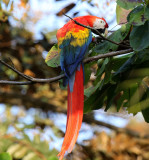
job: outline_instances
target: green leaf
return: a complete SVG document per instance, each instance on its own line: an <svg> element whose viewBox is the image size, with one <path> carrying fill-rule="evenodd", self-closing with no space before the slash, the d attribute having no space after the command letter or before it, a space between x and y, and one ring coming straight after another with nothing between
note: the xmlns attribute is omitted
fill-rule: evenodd
<svg viewBox="0 0 149 160"><path fill-rule="evenodd" d="M111 82L110 74L111 75L112 75L111 72L114 71L118 71L119 68L133 55L131 54L127 54L129 55L125 55L118 57L120 56L115 57L110 59L111 58L106 58L100 68L99 66L96 74L97 77L94 83L96 85L101 79L102 74L105 72L106 74L105 73L105 78L104 83Z"/></svg>
<svg viewBox="0 0 149 160"><path fill-rule="evenodd" d="M129 76L133 77L136 77L136 74L140 74L140 78L142 78L142 72L144 73L143 75L143 76L147 76L147 75L149 72L144 72L144 67L145 68L148 68L149 66L149 49L145 49L145 50L140 51L136 53L132 53L134 54L121 66L117 72L116 71L113 77L114 82L115 81L119 80L119 81L123 80L123 81L129 77L127 76L131 77ZM139 73L137 68L139 68L140 66L143 70L140 70L140 71Z"/></svg>
<svg viewBox="0 0 149 160"><path fill-rule="evenodd" d="M85 80L84 84L87 84L88 80L89 81L91 73L91 69L90 68L92 65L92 63L87 63L89 64L85 64L84 68L84 72Z"/></svg>
<svg viewBox="0 0 149 160"><path fill-rule="evenodd" d="M128 10L129 9L135 8L137 6L144 3L143 2L142 0L117 0L117 4L123 8Z"/></svg>
<svg viewBox="0 0 149 160"><path fill-rule="evenodd" d="M144 115L147 115L144 113L147 108L147 112L148 111L149 103L149 99L145 99L147 100L144 100L135 104L134 105L129 107L128 109L129 113L131 113L136 114L142 110L143 110Z"/></svg>
<svg viewBox="0 0 149 160"><path fill-rule="evenodd" d="M131 57L133 53L130 53L130 54L119 56L113 58L111 64L112 62L112 70L117 71L127 60Z"/></svg>
<svg viewBox="0 0 149 160"><path fill-rule="evenodd" d="M84 113L90 112L90 111L98 109L102 107L103 107L103 105L105 101L108 90L111 88L111 84L106 84L108 85L103 85L105 86L101 88L103 89L97 89L90 97L85 100L84 105Z"/></svg>
<svg viewBox="0 0 149 160"><path fill-rule="evenodd" d="M149 123L149 105L148 108L147 108L143 110L142 111L143 116L146 122Z"/></svg>
<svg viewBox="0 0 149 160"><path fill-rule="evenodd" d="M148 20L149 18L149 7L148 5L145 9L144 17L145 16Z"/></svg>
<svg viewBox="0 0 149 160"><path fill-rule="evenodd" d="M117 4L116 10L116 14L117 22L118 24L122 24L127 23L127 17L131 10L127 10L123 8L118 5Z"/></svg>
<svg viewBox="0 0 149 160"><path fill-rule="evenodd" d="M142 114L143 114L143 116L146 122L149 123L149 103L146 103L147 105L145 107L143 105ZM147 88L145 93L142 99L147 101L149 101L149 88ZM146 81L148 81L149 80L149 77L147 77L143 79L143 82L146 83ZM148 82L147 82L148 83Z"/></svg>
<svg viewBox="0 0 149 160"><path fill-rule="evenodd" d="M131 85L129 83L130 88L129 86L129 93L128 102L129 102L127 107L128 107L129 114L130 113L136 114L137 112L136 111L137 109L139 113L141 107L140 106L139 104L136 108L135 106L135 109L132 109L132 106L135 105L140 102L140 101L142 97L141 98L139 88L140 84L138 84L137 80L135 84L135 80Z"/></svg>
<svg viewBox="0 0 149 160"><path fill-rule="evenodd" d="M96 85L101 79L102 74L105 72L105 68L109 61L109 58L107 58L101 61L102 63L102 65L99 64L96 74L97 77L95 81L94 80L94 85Z"/></svg>
<svg viewBox="0 0 149 160"><path fill-rule="evenodd" d="M88 97L95 92L98 87L99 87L101 82L98 82L96 86L93 86L88 88L84 90L84 94L87 98Z"/></svg>
<svg viewBox="0 0 149 160"><path fill-rule="evenodd" d="M130 44L133 49L137 51L139 51L149 47L149 21L146 21L144 25L138 26L134 26L132 32L130 34Z"/></svg>
<svg viewBox="0 0 149 160"><path fill-rule="evenodd" d="M46 62L48 66L52 67L56 67L60 66L60 56L58 51L58 47L57 44L53 46L48 53L46 58L45 61Z"/></svg>
<svg viewBox="0 0 149 160"><path fill-rule="evenodd" d="M142 109L146 108L145 104L148 104L143 102L145 100L146 102L146 97L143 96L148 93L146 91L146 87L142 81L144 79L142 79L138 81L138 79L137 78L132 80L128 78L129 79L122 81L124 82L119 83L118 88L118 93L120 90L121 94L121 95L116 103L117 105L117 110L119 110L122 105L125 107L127 107L127 109L129 113L133 113L134 115L141 111Z"/></svg>
<svg viewBox="0 0 149 160"><path fill-rule="evenodd" d="M128 103L129 95L129 90L127 89L123 90L120 90L120 93L118 90L117 94L118 93L115 100L116 105L117 109L118 112L123 105L124 107L124 103L125 105L127 101ZM128 106L127 105L127 107L128 107Z"/></svg>
<svg viewBox="0 0 149 160"><path fill-rule="evenodd" d="M7 153L0 153L0 160L12 160L11 156Z"/></svg>
<svg viewBox="0 0 149 160"><path fill-rule="evenodd" d="M104 60L102 65L99 69L99 66L96 74L97 76L101 76L103 73L107 64L108 64L109 60L109 58L105 58L105 60Z"/></svg>
<svg viewBox="0 0 149 160"><path fill-rule="evenodd" d="M105 71L104 84L109 83L107 82L111 82L112 72L112 59L114 58L110 58L110 60L106 66Z"/></svg>
<svg viewBox="0 0 149 160"><path fill-rule="evenodd" d="M100 99L99 96L98 90L96 90L90 97L85 100L84 105L84 113L86 113L90 112L95 109L95 107L99 106L98 99ZM105 95L104 94L100 102L102 108L103 102L103 100Z"/></svg>
<svg viewBox="0 0 149 160"><path fill-rule="evenodd" d="M128 23L127 25L124 25L119 29L108 37L107 38L118 43L119 43L125 39L128 34L130 30L130 26L131 27ZM117 50L118 46L119 45L116 45L110 42L106 41L103 41L105 42L99 44L93 48L93 51L96 52L96 55L99 54L107 53L108 52Z"/></svg>
<svg viewBox="0 0 149 160"><path fill-rule="evenodd" d="M136 26L139 25L143 25L146 21L147 19L148 21L148 15L145 16L145 10L144 6L140 5L142 6L139 6L133 9L129 14L127 18L128 22Z"/></svg>
<svg viewBox="0 0 149 160"><path fill-rule="evenodd" d="M115 92L116 94L115 90L116 92L117 85L110 85L112 86L108 89L107 94L107 101L105 111L107 111L111 106L116 95Z"/></svg>

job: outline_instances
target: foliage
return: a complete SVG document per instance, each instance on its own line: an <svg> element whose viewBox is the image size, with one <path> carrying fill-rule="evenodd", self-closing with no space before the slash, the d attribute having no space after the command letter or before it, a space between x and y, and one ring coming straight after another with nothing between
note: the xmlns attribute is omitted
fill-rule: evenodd
<svg viewBox="0 0 149 160"><path fill-rule="evenodd" d="M149 120L145 114L143 110L149 108L147 100L148 100L148 83L144 83L144 79L148 79L149 75L147 71L149 66L148 67L149 61L148 57L149 55L149 50L147 49L149 46L149 42L148 38L149 36L148 25L149 21L145 14L148 8L145 4L143 6L139 6L135 8L129 13L128 18L128 23L134 25L131 32L129 36L130 44L134 51L131 57L122 56L122 57L111 58L105 68L103 72L104 76L100 83L95 83L96 90L85 102L85 106L86 110L84 111L101 108L102 106L106 104L106 111L112 104L117 106L118 111L121 106L128 107L128 111L135 114L142 110L145 117L146 122L149 122ZM115 59L124 59L124 64L117 61L116 63ZM106 67L110 68L110 71L106 71ZM129 6L129 0L127 4L130 9L131 5ZM101 72L97 77L99 80L98 76L102 77L101 76ZM121 4L119 0L117 4ZM139 24L138 18L141 20ZM137 20L137 24L133 22ZM145 17L144 19L139 18L141 17ZM117 65L120 63L122 66ZM141 88L145 88L142 91ZM120 6L125 8L123 5ZM100 47L99 49L99 54L100 52ZM107 52L106 47L105 52ZM114 32L113 37L115 33ZM141 8L141 13L140 11ZM98 45L97 48L98 49Z"/></svg>
<svg viewBox="0 0 149 160"><path fill-rule="evenodd" d="M110 106L115 105L118 111L121 106L127 107L129 112L136 114L141 110L145 118L146 122L149 122L149 120L147 117L147 111L149 107L148 104L148 88L149 84L146 82L144 82L144 79L148 79L149 74L148 70L149 58L148 60L149 52L148 48L149 46L149 42L148 38L149 36L148 25L149 21L147 17L140 19L140 17L145 17L146 10L149 8L144 4L143 6L139 6L131 11L128 16L128 25L134 25L131 31L129 36L130 44L134 51L131 55L127 56L123 56L109 59L104 70L102 69L105 65L104 60L102 66L97 66L103 70L98 75L97 73L97 78L94 88L97 88L91 96L86 99L85 104L85 112L88 111L106 106L105 110L109 109ZM98 44L100 45L95 48L99 49L96 52L100 53L100 46L103 44ZM108 52L105 46L105 50L101 50L102 54ZM140 13L140 9L144 9L145 7L145 11ZM130 33L127 30L123 32ZM101 79L102 74L105 76ZM141 20L139 24L138 18ZM123 62L117 61L119 60L123 60ZM101 80L100 84L97 80ZM121 4L120 1L118 1L118 4ZM128 8L126 9L131 8L131 4ZM137 24L133 22L136 20ZM112 35L114 36L118 31ZM111 69L107 70L106 67ZM127 4L129 6L129 0ZM121 6L125 8L122 4ZM92 87L89 89L92 90ZM108 43L110 42L105 42Z"/></svg>

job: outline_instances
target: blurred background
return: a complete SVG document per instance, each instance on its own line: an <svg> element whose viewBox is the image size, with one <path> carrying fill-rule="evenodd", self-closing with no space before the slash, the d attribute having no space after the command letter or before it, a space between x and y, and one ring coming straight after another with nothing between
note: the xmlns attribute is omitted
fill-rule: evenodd
<svg viewBox="0 0 149 160"><path fill-rule="evenodd" d="M96 0L71 0L0 0L0 58L9 64L14 66L23 73L36 78L47 78L59 75L61 72L60 68L51 68L46 65L45 58L49 50L56 42L56 31L65 24L69 19L62 14L65 13L72 17L81 16L90 14L105 18L109 25L109 30L116 30L116 4L115 0L103 0L105 1ZM14 160L55 160L59 158L55 157L60 150L62 144L66 126L67 90L61 90L59 86L59 82L49 84L20 85L0 85L0 153L5 152L9 152L12 156ZM149 134L149 127L140 114L135 116L128 114L124 107L118 114L113 106L107 113L102 109L84 115L84 119L76 145L72 153L66 156L66 159L71 160L149 160L149 141L139 137ZM11 70L0 64L0 80L14 80L21 81L24 80Z"/></svg>

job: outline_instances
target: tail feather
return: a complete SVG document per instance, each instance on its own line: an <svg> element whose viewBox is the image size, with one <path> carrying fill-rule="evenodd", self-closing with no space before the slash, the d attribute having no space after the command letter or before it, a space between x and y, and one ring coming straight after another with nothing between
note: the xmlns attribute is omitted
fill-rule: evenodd
<svg viewBox="0 0 149 160"><path fill-rule="evenodd" d="M77 70L75 74L75 80L73 88L73 92L70 91L70 88L68 84L68 103L67 116L67 120L66 131L64 139L62 146L61 151L58 155L59 156L59 160L62 160L65 153L67 151L70 153L72 150L74 146L78 136L79 132L79 131L81 127L83 116L84 98L84 93L83 80L84 82L83 73L83 69L81 64L80 70Z"/></svg>

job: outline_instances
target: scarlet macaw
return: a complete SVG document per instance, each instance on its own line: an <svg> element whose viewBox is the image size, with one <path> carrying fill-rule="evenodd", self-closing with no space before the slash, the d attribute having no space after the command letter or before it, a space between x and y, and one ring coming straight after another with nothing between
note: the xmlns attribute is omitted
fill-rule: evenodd
<svg viewBox="0 0 149 160"><path fill-rule="evenodd" d="M67 119L66 132L62 146L61 151L58 155L59 156L59 160L62 160L64 155L66 151L71 152L74 146L78 136L79 131L81 127L83 115L84 99L84 85L83 87L84 79L84 73L82 61L85 54L88 48L88 47L92 40L92 37L91 30L78 25L72 20L69 21L69 22L65 24L62 28L59 29L57 33L58 45L60 56L60 62L61 68L64 72L65 73L65 77L63 81L64 86L68 85L68 98ZM104 18L100 18L95 16L89 15L85 16L83 16L74 18L76 21L87 26L93 27L93 28L97 29L100 33L104 33L106 28L108 28L108 25Z"/></svg>

